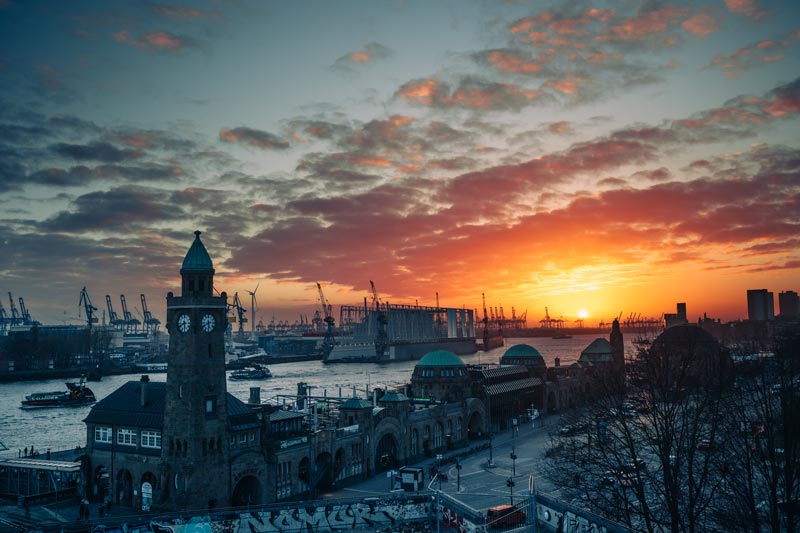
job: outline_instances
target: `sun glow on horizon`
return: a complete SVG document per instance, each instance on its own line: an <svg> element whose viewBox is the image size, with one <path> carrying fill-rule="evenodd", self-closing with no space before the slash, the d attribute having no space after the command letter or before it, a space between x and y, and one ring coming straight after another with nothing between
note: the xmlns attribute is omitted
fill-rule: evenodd
<svg viewBox="0 0 800 533"><path fill-rule="evenodd" d="M577 314L580 319L584 319L589 317L589 314L587 310L583 309L580 309Z"/></svg>

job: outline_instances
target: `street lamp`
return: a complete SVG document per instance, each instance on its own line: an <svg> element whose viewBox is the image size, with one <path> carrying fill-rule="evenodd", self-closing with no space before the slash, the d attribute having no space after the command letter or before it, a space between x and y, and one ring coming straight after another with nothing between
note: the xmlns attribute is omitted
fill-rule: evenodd
<svg viewBox="0 0 800 533"><path fill-rule="evenodd" d="M461 464L459 459L457 457L456 461L457 477L457 492L460 492L460 473L462 468L462 464Z"/></svg>
<svg viewBox="0 0 800 533"><path fill-rule="evenodd" d="M507 485L510 489L510 502L512 506L514 505L513 498L513 488L515 484L514 480L512 478L508 478L506 482Z"/></svg>
<svg viewBox="0 0 800 533"><path fill-rule="evenodd" d="M517 456L515 453L515 446L512 445L512 450L510 453L510 457L512 460L512 477L515 477L515 462L517 458Z"/></svg>
<svg viewBox="0 0 800 533"><path fill-rule="evenodd" d="M491 430L489 433L489 460L487 464L488 469L489 468L494 468L495 466L493 459L492 434Z"/></svg>

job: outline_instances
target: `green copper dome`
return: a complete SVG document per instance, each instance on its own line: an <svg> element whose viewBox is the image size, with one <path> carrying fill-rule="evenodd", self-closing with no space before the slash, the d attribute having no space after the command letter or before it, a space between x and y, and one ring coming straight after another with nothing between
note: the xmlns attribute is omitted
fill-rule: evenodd
<svg viewBox="0 0 800 533"><path fill-rule="evenodd" d="M416 366L431 367L460 367L465 366L464 362L455 354L452 352L444 350L438 350L427 353Z"/></svg>
<svg viewBox="0 0 800 533"><path fill-rule="evenodd" d="M531 358L540 358L542 357L539 351L535 348L527 344L519 344L511 347L504 353L504 357Z"/></svg>
<svg viewBox="0 0 800 533"><path fill-rule="evenodd" d="M186 255L182 264L181 271L213 271L213 265L210 257L200 238L201 231L194 231L195 239Z"/></svg>

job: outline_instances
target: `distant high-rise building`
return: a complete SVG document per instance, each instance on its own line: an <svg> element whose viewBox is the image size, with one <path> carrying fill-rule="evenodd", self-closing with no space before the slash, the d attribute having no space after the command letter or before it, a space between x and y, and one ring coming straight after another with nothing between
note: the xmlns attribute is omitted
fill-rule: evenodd
<svg viewBox="0 0 800 533"><path fill-rule="evenodd" d="M754 289L752 290L747 290L748 316L748 320L759 321L774 320L774 295L766 289Z"/></svg>
<svg viewBox="0 0 800 533"><path fill-rule="evenodd" d="M669 328L678 325L688 324L686 302L681 303L677 303L676 309L676 313L664 313L665 324L665 328Z"/></svg>
<svg viewBox="0 0 800 533"><path fill-rule="evenodd" d="M800 317L800 297L798 297L798 293L793 291L779 292L779 317L784 318L791 319Z"/></svg>

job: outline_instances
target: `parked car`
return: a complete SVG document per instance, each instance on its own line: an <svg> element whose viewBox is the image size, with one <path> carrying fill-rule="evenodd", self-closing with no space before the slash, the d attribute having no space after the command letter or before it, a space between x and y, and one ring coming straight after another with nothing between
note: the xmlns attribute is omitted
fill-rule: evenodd
<svg viewBox="0 0 800 533"><path fill-rule="evenodd" d="M621 469L617 470L610 470L606 471L603 477L604 482L609 485L617 485L625 487L629 487L633 485L633 480L629 474L625 472Z"/></svg>
<svg viewBox="0 0 800 533"><path fill-rule="evenodd" d="M697 449L702 451L706 451L711 450L711 449L713 445L712 441L709 439L702 439L698 442L697 447Z"/></svg>
<svg viewBox="0 0 800 533"><path fill-rule="evenodd" d="M504 528L525 524L526 518L525 511L507 504L489 508L486 513L487 525L489 529Z"/></svg>

